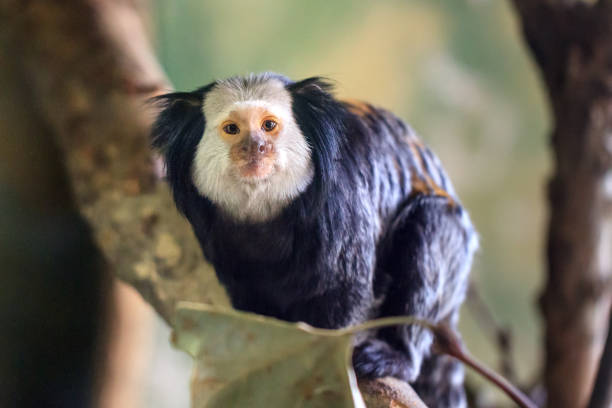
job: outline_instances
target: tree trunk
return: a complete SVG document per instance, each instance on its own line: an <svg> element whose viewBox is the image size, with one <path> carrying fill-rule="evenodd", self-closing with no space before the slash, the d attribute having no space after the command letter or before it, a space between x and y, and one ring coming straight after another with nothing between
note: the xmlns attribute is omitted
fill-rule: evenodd
<svg viewBox="0 0 612 408"><path fill-rule="evenodd" d="M606 334L608 313L611 301L610 286L612 271L612 221L610 217L612 196L612 1L601 0L597 3L578 1L513 0L521 18L524 34L542 74L550 100L554 123L551 139L555 168L549 187L550 215L547 246L548 268L546 288L541 298L541 306L546 322L545 344L546 358L545 380L548 396L548 406L558 408L585 407L588 401Z"/></svg>
<svg viewBox="0 0 612 408"><path fill-rule="evenodd" d="M23 93L29 95L31 115L40 119L59 148L59 154L67 166L67 172L76 205L90 224L95 238L111 268L122 278L134 285L167 321L171 321L175 300L206 301L207 286L211 285L211 273L203 261L196 241L186 222L178 214L164 185L157 183L157 175L148 140L152 114L146 103L147 98L170 88L150 48L140 14L142 2L131 0L69 0L46 2L26 2L15 0L2 3L0 10L7 33L7 51L4 58L16 59L22 72L20 83Z"/></svg>

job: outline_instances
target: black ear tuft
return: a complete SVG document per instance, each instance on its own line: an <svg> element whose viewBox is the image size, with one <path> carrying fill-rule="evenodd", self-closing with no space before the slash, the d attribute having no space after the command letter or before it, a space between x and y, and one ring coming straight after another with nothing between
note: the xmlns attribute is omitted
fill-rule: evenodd
<svg viewBox="0 0 612 408"><path fill-rule="evenodd" d="M164 159L166 170L166 176L172 190L178 209L184 213L190 195L196 191L191 179L191 169L196 148L204 132L205 126L205 120L202 108L205 95L215 84L211 84L192 92L181 92L171 93L155 97L150 101L162 108L152 128L151 137L152 146L161 153Z"/></svg>
<svg viewBox="0 0 612 408"><path fill-rule="evenodd" d="M306 94L310 92L319 93L326 93L329 97L333 93L334 87L331 80L326 78L316 76L318 77L313 77L307 78L298 82L295 82L288 85L288 89L293 92L297 94Z"/></svg>
<svg viewBox="0 0 612 408"><path fill-rule="evenodd" d="M202 114L202 109L204 93L204 88L191 92L177 92L160 95L150 99L150 103L160 108L160 112L152 128L151 139L152 146L163 154L168 147L181 132L181 128L185 126L189 119Z"/></svg>
<svg viewBox="0 0 612 408"><path fill-rule="evenodd" d="M332 183L336 176L336 161L340 147L345 141L345 128L347 121L348 113L345 107L332 96L333 87L330 82L320 77L313 77L287 85L287 89L291 93L293 101L293 113L300 128L312 148L313 162L315 166L316 175L314 181L316 190L321 194L325 194L324 190Z"/></svg>

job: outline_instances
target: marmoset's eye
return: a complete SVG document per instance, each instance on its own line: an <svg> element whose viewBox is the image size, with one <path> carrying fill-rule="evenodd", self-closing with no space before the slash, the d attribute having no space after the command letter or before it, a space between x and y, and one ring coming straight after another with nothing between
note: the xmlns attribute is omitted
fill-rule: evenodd
<svg viewBox="0 0 612 408"><path fill-rule="evenodd" d="M224 132L228 134L234 135L239 133L240 131L239 127L235 124L231 123L223 127Z"/></svg>
<svg viewBox="0 0 612 408"><path fill-rule="evenodd" d="M273 120L265 120L263 123L262 128L264 131L269 132L273 130L277 125L277 124L278 123Z"/></svg>

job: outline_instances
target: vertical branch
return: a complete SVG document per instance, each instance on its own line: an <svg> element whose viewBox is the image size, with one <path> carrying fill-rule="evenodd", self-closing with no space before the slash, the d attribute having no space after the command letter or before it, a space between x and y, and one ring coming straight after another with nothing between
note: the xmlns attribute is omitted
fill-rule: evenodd
<svg viewBox="0 0 612 408"><path fill-rule="evenodd" d="M610 14L602 11L603 3L592 6L582 2L563 2L515 0L525 36L546 84L554 120L551 139L555 165L549 188L550 213L547 250L548 266L546 287L541 298L541 306L546 322L546 383L549 407L582 407L587 403L605 336L611 297L604 284L612 277L612 222L610 216L612 196L609 186L612 179L612 35L612 19Z"/></svg>

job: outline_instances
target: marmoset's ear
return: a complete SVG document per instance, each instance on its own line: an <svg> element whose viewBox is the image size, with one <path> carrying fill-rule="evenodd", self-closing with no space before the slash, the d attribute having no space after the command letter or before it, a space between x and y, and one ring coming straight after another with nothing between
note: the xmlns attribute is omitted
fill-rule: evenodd
<svg viewBox="0 0 612 408"><path fill-rule="evenodd" d="M287 85L287 90L291 93L293 104L292 108L297 123L312 149L312 156L316 174L315 180L316 188L321 192L329 185L329 181L335 177L335 164L339 149L345 134L346 118L348 114L346 108L332 95L333 87L331 83L320 77L313 77Z"/></svg>
<svg viewBox="0 0 612 408"><path fill-rule="evenodd" d="M152 128L151 137L152 146L163 156L166 172L166 177L171 188L178 208L183 212L186 199L193 186L191 178L191 168L196 148L203 135L205 127L205 118L202 109L206 93L215 85L213 83L192 92L177 92L158 96L152 99L152 103L160 107L160 112Z"/></svg>
<svg viewBox="0 0 612 408"><path fill-rule="evenodd" d="M201 89L191 92L178 92L161 95L155 97L150 100L151 103L160 108L160 112L156 119L152 129L151 138L152 146L161 153L165 155L170 146L174 143L186 133L190 131L192 126L199 116L203 117L202 107L204 94Z"/></svg>

